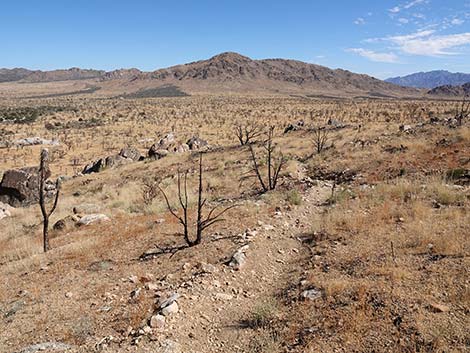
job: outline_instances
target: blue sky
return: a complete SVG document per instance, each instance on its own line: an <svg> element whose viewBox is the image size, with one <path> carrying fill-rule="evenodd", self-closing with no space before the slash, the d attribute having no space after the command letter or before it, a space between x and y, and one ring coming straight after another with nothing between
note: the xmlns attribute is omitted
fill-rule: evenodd
<svg viewBox="0 0 470 353"><path fill-rule="evenodd" d="M0 67L24 67L44 70L73 67L105 69L136 67L145 71L207 58L224 51L235 51L255 59L279 57L295 59L372 75L380 78L436 69L445 69L451 71L470 72L470 0L338 1L293 0L289 1L205 0L156 1L144 0L125 1L117 0L18 0L1 2L0 11Z"/></svg>

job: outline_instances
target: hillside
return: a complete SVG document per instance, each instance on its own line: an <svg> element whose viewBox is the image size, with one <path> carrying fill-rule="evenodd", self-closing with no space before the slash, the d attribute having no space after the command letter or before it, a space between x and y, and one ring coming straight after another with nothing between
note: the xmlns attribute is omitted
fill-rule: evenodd
<svg viewBox="0 0 470 353"><path fill-rule="evenodd" d="M437 87L433 89L428 92L429 95L437 96L456 97L462 97L466 95L470 94L470 82L460 86L456 86L446 85Z"/></svg>
<svg viewBox="0 0 470 353"><path fill-rule="evenodd" d="M427 88L432 89L437 87L446 85L453 86L463 85L464 84L470 82L470 74L462 73L452 73L448 71L442 70L438 70L434 71L414 73L403 77L395 77L387 79L384 81L391 83L407 87L423 88Z"/></svg>
<svg viewBox="0 0 470 353"><path fill-rule="evenodd" d="M294 60L282 59L272 59L254 60L236 53L222 53L209 59L171 67L150 72L143 72L137 69L122 69L109 72L74 68L66 70L42 71L22 71L2 70L0 76L15 85L0 91L9 92L17 91L16 96L34 96L55 93L54 84L44 85L49 82L70 81L70 90L62 85L60 92L67 94L90 94L85 84L91 84L99 89L98 96L140 96L151 97L153 92L157 92L157 97L161 96L161 88L173 87L167 92L182 92L186 94L225 94L229 93L246 94L256 93L289 95L294 94L325 97L354 97L358 96L381 97L397 97L422 95L419 90L397 86L363 74L357 74L344 70L330 68ZM41 83L40 89L35 84Z"/></svg>
<svg viewBox="0 0 470 353"><path fill-rule="evenodd" d="M274 59L254 60L236 53L222 53L209 59L163 69L140 75L139 79L143 79L162 82L178 86L185 90L197 92L203 90L218 92L222 90L229 91L268 91L273 92L315 94L324 93L334 95L354 95L358 94L373 95L388 95L392 96L417 94L416 90L407 89L387 83L366 75L362 75L339 69L333 70L326 67L294 60L280 59Z"/></svg>
<svg viewBox="0 0 470 353"><path fill-rule="evenodd" d="M0 82L15 82L36 83L40 83L58 81L69 81L91 79L101 77L105 75L105 71L98 70L74 68L48 71L34 70L34 71L22 68L16 68L12 69L0 69Z"/></svg>
<svg viewBox="0 0 470 353"><path fill-rule="evenodd" d="M460 127L453 123L454 101L350 100L337 101L294 97L241 97L232 95L139 100L51 98L32 100L0 100L0 115L9 119L0 125L0 277L0 353L91 353L206 353L467 352L470 335L468 271L470 250L470 124L467 118ZM38 162L42 147L49 148L51 177L44 188L54 194L54 185L61 185L57 207L50 218L50 250L43 254L42 213L35 199L38 188L34 172ZM184 200L188 200L189 237L196 237L198 200L202 202L202 220L226 211L213 226L204 229L200 245L187 246L182 225ZM269 135L268 126L275 126L271 162L282 165L275 186L267 192ZM235 125L243 131L259 131L249 147L238 142ZM16 118L30 114L28 124ZM54 201L52 196L45 205L51 211ZM317 150L322 135L326 142ZM63 183L54 182L59 175Z"/></svg>

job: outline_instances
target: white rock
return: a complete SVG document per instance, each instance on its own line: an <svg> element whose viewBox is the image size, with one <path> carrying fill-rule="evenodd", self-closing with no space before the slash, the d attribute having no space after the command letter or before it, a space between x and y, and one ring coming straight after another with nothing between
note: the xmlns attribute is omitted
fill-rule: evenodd
<svg viewBox="0 0 470 353"><path fill-rule="evenodd" d="M14 209L14 208L7 204L0 202L0 220L7 217L11 217L11 213Z"/></svg>
<svg viewBox="0 0 470 353"><path fill-rule="evenodd" d="M38 137L27 137L29 138L18 139L12 143L16 146L23 146L44 145L48 145L55 146L59 145L59 142L55 140L48 140Z"/></svg>
<svg viewBox="0 0 470 353"><path fill-rule="evenodd" d="M202 272L207 273L213 273L217 272L217 267L214 265L205 263L201 263L199 266Z"/></svg>
<svg viewBox="0 0 470 353"><path fill-rule="evenodd" d="M150 320L150 327L154 328L158 328L160 329L164 327L165 325L165 316L158 314L153 316L152 316Z"/></svg>
<svg viewBox="0 0 470 353"><path fill-rule="evenodd" d="M138 281L138 277L136 275L132 275L128 278L129 282L133 283L137 283Z"/></svg>
<svg viewBox="0 0 470 353"><path fill-rule="evenodd" d="M72 348L72 346L59 342L44 342L46 343L41 343L32 345L22 349L19 353L35 353L41 351L64 351L68 350Z"/></svg>
<svg viewBox="0 0 470 353"><path fill-rule="evenodd" d="M236 270L240 270L245 266L246 262L246 256L244 252L240 249L235 252L230 261L229 266L235 269Z"/></svg>
<svg viewBox="0 0 470 353"><path fill-rule="evenodd" d="M146 284L146 289L150 291L155 291L159 289L159 286L157 284L150 282Z"/></svg>
<svg viewBox="0 0 470 353"><path fill-rule="evenodd" d="M232 300L233 298L233 296L229 294L223 293L216 293L215 295L215 299L219 300L224 301Z"/></svg>
<svg viewBox="0 0 470 353"><path fill-rule="evenodd" d="M303 299L314 300L321 298L322 294L320 290L316 289L310 289L302 292L301 296Z"/></svg>
<svg viewBox="0 0 470 353"><path fill-rule="evenodd" d="M109 217L103 214L89 214L91 215L86 215L81 218L80 219L77 224L80 226L84 225L88 225L101 222L110 221Z"/></svg>
<svg viewBox="0 0 470 353"><path fill-rule="evenodd" d="M162 309L170 305L177 300L180 296L178 293L174 293L168 297L163 297L159 299L158 306L161 310Z"/></svg>
<svg viewBox="0 0 470 353"><path fill-rule="evenodd" d="M176 342L169 339L165 339L164 341L160 342L160 347L161 349L157 351L159 352L164 353L182 353L182 349L180 344Z"/></svg>
<svg viewBox="0 0 470 353"><path fill-rule="evenodd" d="M165 316L168 316L176 313L179 311L179 307L176 301L174 301L169 305L165 307L161 310L161 314Z"/></svg>

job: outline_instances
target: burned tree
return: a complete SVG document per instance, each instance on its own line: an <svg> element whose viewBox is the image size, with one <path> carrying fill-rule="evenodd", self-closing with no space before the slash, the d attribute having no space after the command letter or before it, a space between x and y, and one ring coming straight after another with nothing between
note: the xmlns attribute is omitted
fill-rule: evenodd
<svg viewBox="0 0 470 353"><path fill-rule="evenodd" d="M240 124L235 126L235 134L241 146L242 146L246 145L250 143L256 138L262 135L263 131L263 127L255 123L252 124L248 123L246 125L242 125Z"/></svg>
<svg viewBox="0 0 470 353"><path fill-rule="evenodd" d="M267 178L265 182L262 173L262 165L264 161L260 162L257 158L253 143L248 144L253 165L252 168L244 179L254 177L258 180L263 192L264 193L275 189L277 185L281 170L285 164L286 160L281 152L277 158L275 155L275 146L273 140L275 127L271 126L268 130L266 139L263 144L263 148L265 149L265 161Z"/></svg>
<svg viewBox="0 0 470 353"><path fill-rule="evenodd" d="M316 153L319 154L324 150L328 141L329 137L329 130L325 127L316 127L312 129L313 133L313 137L312 139Z"/></svg>
<svg viewBox="0 0 470 353"><path fill-rule="evenodd" d="M49 168L49 153L47 149L42 149L40 157L40 164L38 172L39 176L39 203L43 219L43 248L44 252L50 251L49 236L49 219L50 217L56 209L58 202L60 191L60 180L61 179L57 178L55 186L56 186L56 191L54 200L52 208L47 212L46 205L46 196L45 185Z"/></svg>
<svg viewBox="0 0 470 353"><path fill-rule="evenodd" d="M199 157L199 167L198 190L197 215L195 237L191 238L190 233L189 208L187 185L187 172L184 173L182 179L180 171L178 171L177 179L178 195L178 199L181 209L179 213L171 207L168 197L161 187L158 187L164 198L169 211L179 222L183 227L183 235L186 242L189 247L197 245L201 243L204 231L215 223L223 221L225 219L219 218L226 212L238 205L233 205L225 208L217 212L218 206L212 208L204 218L203 211L207 200L203 196L202 152Z"/></svg>
<svg viewBox="0 0 470 353"><path fill-rule="evenodd" d="M456 121L458 126L461 126L464 120L468 118L470 115L470 103L469 94L465 94L463 98L461 103L457 104L455 116Z"/></svg>

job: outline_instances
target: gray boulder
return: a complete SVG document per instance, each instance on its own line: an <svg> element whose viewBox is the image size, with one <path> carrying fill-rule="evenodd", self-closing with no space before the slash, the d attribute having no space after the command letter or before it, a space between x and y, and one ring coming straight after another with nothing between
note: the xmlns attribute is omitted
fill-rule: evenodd
<svg viewBox="0 0 470 353"><path fill-rule="evenodd" d="M121 150L119 154L121 157L135 161L139 161L142 160L142 156L140 152L136 149L132 147L128 147L121 149Z"/></svg>
<svg viewBox="0 0 470 353"><path fill-rule="evenodd" d="M153 144L155 145L152 145L148 152L148 157L156 160L166 157L169 153L167 150L163 149L159 149L159 147L157 144Z"/></svg>
<svg viewBox="0 0 470 353"><path fill-rule="evenodd" d="M83 169L82 174L97 173L109 168L112 168L142 160L143 158L138 150L132 147L127 147L122 149L118 154L99 159L89 164Z"/></svg>
<svg viewBox="0 0 470 353"><path fill-rule="evenodd" d="M190 150L199 150L204 147L206 147L208 146L208 142L196 136L191 137L186 143L188 146Z"/></svg>
<svg viewBox="0 0 470 353"><path fill-rule="evenodd" d="M284 131L284 133L288 133L288 132L300 130L305 126L305 122L303 120L299 120L299 121L292 123L288 124Z"/></svg>
<svg viewBox="0 0 470 353"><path fill-rule="evenodd" d="M39 201L39 182L38 167L26 167L24 168L8 170L3 174L2 180L0 183L0 201L8 204L14 207L29 205ZM49 194L53 193L53 188L50 183L46 185L49 190ZM51 175L50 170L47 170L46 175L47 179Z"/></svg>

